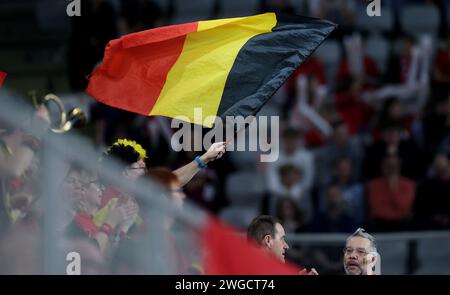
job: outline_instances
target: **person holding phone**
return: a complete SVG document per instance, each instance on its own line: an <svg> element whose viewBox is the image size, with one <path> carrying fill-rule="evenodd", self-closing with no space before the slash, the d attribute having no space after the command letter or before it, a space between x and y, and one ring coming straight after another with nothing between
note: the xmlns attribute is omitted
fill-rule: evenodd
<svg viewBox="0 0 450 295"><path fill-rule="evenodd" d="M343 251L344 255L343 261L345 273L348 275L379 275L380 273L381 258L378 252L375 238L360 227L358 230L348 237Z"/></svg>

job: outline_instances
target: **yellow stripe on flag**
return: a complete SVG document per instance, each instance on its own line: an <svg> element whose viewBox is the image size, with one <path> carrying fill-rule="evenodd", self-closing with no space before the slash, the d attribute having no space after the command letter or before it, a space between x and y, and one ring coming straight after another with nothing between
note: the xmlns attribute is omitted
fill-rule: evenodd
<svg viewBox="0 0 450 295"><path fill-rule="evenodd" d="M157 101L149 115L158 115L170 117L184 116L188 118L190 122L211 127L214 121L202 122L207 116L216 116L227 78L239 52L248 40L257 35L270 32L277 23L276 15L272 12L260 15L241 18L234 18L199 22L197 32L188 34L181 54L174 66L170 70L165 84ZM193 106L202 109L202 118L194 118L194 111Z"/></svg>

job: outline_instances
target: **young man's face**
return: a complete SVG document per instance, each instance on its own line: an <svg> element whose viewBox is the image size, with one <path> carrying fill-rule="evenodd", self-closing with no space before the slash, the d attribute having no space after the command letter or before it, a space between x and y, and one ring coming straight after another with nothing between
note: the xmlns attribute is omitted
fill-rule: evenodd
<svg viewBox="0 0 450 295"><path fill-rule="evenodd" d="M276 223L275 228L275 237L271 238L267 245L269 249L275 256L277 258L282 262L284 263L285 261L285 252L289 247L285 240L285 233L284 229L282 225L278 223Z"/></svg>
<svg viewBox="0 0 450 295"><path fill-rule="evenodd" d="M371 269L375 263L374 263L376 258L372 255L370 255L370 242L368 239L361 237L352 237L346 244L344 251L344 267L346 274L351 275L367 275L372 273Z"/></svg>

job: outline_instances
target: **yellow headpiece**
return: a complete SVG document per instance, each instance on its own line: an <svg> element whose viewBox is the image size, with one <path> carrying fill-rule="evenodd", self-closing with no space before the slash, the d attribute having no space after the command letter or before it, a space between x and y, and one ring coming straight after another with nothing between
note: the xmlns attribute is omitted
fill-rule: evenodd
<svg viewBox="0 0 450 295"><path fill-rule="evenodd" d="M127 146L131 146L139 155L141 159L147 158L146 151L142 146L135 141L126 139L119 139L108 148L108 152L110 151L111 147L115 146L119 146L121 145L126 147Z"/></svg>

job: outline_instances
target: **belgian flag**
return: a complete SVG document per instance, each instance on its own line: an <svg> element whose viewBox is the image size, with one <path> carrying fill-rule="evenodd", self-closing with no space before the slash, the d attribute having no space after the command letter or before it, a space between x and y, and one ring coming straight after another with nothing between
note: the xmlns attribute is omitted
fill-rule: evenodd
<svg viewBox="0 0 450 295"><path fill-rule="evenodd" d="M241 116L255 115L289 77L314 51L337 26L333 23L323 20L298 16L281 17L272 12L253 16L203 21L157 28L127 35L115 40L110 41L106 47L102 64L96 68L90 78L87 93L98 101L111 106L147 116L186 117L186 121L211 127L213 120L205 122L194 117L194 108L201 108L203 117L212 116Z"/></svg>

